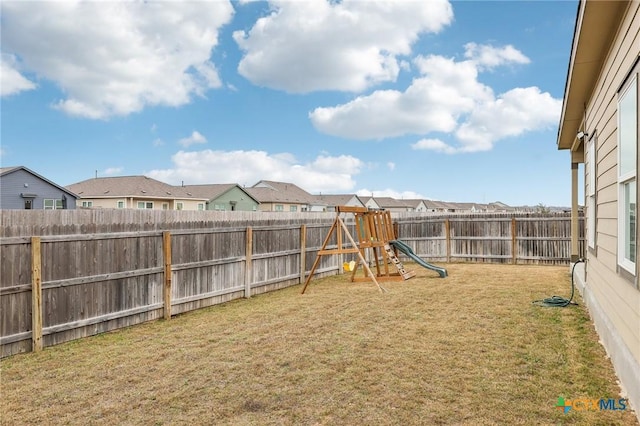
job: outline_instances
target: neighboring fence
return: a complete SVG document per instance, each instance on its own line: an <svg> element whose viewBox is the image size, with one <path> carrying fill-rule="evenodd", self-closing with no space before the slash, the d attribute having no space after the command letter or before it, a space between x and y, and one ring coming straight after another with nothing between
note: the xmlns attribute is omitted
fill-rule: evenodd
<svg viewBox="0 0 640 426"><path fill-rule="evenodd" d="M411 213L394 215L398 225L398 237L411 245L418 256L434 261L453 262L479 262L525 264L568 264L571 254L571 213L553 214L493 214L422 216ZM579 217L579 254L584 257L585 249L585 242L583 218Z"/></svg>
<svg viewBox="0 0 640 426"><path fill-rule="evenodd" d="M305 280L334 219L334 214L313 213L171 212L135 210L72 211L2 211L0 247L0 333L1 357L27 351L192 310L297 284ZM419 256L435 261L466 261L568 264L570 253L570 219L569 215L553 216L446 216L396 214L399 235ZM340 273L343 257L321 256L318 276Z"/></svg>

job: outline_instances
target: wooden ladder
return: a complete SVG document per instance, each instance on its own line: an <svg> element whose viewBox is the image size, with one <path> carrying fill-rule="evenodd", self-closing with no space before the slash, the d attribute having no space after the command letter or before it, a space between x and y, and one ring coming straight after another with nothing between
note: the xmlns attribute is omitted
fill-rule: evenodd
<svg viewBox="0 0 640 426"><path fill-rule="evenodd" d="M407 271L404 266L401 262L396 255L394 251L389 244L384 244L384 248L390 261L393 263L404 280L414 277L417 274L413 271Z"/></svg>

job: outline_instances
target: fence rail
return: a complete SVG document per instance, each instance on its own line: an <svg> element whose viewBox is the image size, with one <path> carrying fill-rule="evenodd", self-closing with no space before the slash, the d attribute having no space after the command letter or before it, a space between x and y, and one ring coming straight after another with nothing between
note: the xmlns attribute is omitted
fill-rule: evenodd
<svg viewBox="0 0 640 426"><path fill-rule="evenodd" d="M2 233L0 239L0 356L4 357L127 326L270 291L304 282L333 222L334 214L251 213L238 215L184 212L147 212L95 211L38 212L2 211ZM421 257L433 262L474 262L568 264L570 256L570 216L500 215L437 216L413 214L393 214L399 236ZM342 264L350 255L321 257L317 276L340 273ZM583 251L584 236L581 230L580 243ZM329 246L338 244L333 236Z"/></svg>

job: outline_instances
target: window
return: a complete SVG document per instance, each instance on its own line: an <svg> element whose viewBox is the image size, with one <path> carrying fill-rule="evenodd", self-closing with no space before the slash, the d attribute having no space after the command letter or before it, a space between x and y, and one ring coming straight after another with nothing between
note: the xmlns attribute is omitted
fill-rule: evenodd
<svg viewBox="0 0 640 426"><path fill-rule="evenodd" d="M587 199L587 216L588 246L593 249L595 248L596 232L596 149L597 145L596 141L595 132L587 142L587 169L588 176Z"/></svg>
<svg viewBox="0 0 640 426"><path fill-rule="evenodd" d="M93 206L93 202L91 201L82 201L82 207L86 207L88 208Z"/></svg>
<svg viewBox="0 0 640 426"><path fill-rule="evenodd" d="M176 210L183 210L184 206L183 202L176 202Z"/></svg>
<svg viewBox="0 0 640 426"><path fill-rule="evenodd" d="M284 211L283 206L284 205L275 205L275 211L281 212Z"/></svg>
<svg viewBox="0 0 640 426"><path fill-rule="evenodd" d="M225 211L226 209L226 208L225 204L214 204L214 210L217 211Z"/></svg>
<svg viewBox="0 0 640 426"><path fill-rule="evenodd" d="M618 107L618 209L618 264L630 273L635 274L636 244L636 156L638 115L637 100L637 75L634 75L619 94Z"/></svg>
<svg viewBox="0 0 640 426"><path fill-rule="evenodd" d="M149 202L139 201L137 203L137 208L140 209L153 209L153 202Z"/></svg>
<svg viewBox="0 0 640 426"><path fill-rule="evenodd" d="M204 211L204 203L198 203L197 206L197 210L200 211Z"/></svg>
<svg viewBox="0 0 640 426"><path fill-rule="evenodd" d="M44 199L44 209L47 210L63 209L64 205L63 200L61 199Z"/></svg>
<svg viewBox="0 0 640 426"><path fill-rule="evenodd" d="M290 212L297 212L297 206L293 205L291 205L290 208Z"/></svg>
<svg viewBox="0 0 640 426"><path fill-rule="evenodd" d="M122 209L125 208L125 201L121 200L117 201L117 207L118 209Z"/></svg>
<svg viewBox="0 0 640 426"><path fill-rule="evenodd" d="M168 210L169 208L169 204L167 203L162 203L162 209L164 210Z"/></svg>

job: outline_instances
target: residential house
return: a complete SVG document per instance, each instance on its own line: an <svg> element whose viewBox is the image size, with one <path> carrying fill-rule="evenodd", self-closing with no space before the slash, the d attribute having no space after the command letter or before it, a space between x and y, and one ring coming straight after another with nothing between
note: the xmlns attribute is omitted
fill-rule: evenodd
<svg viewBox="0 0 640 426"><path fill-rule="evenodd" d="M373 196L369 197L365 196L361 196L359 197L366 207L373 210L380 209L381 209L381 207Z"/></svg>
<svg viewBox="0 0 640 426"><path fill-rule="evenodd" d="M262 180L252 186L245 189L250 195L260 203L258 207L260 211L291 212L304 212L313 210L318 211L317 201L314 196L292 183Z"/></svg>
<svg viewBox="0 0 640 426"><path fill-rule="evenodd" d="M78 205L87 208L121 208L167 210L205 210L208 198L204 196L198 196L182 186L173 186L145 176L122 176L118 177L99 177L86 180L67 186L67 189L76 193L79 197Z"/></svg>
<svg viewBox="0 0 640 426"><path fill-rule="evenodd" d="M403 201L410 210L408 211L421 212L427 212L428 210L425 203L425 200L419 199L404 199Z"/></svg>
<svg viewBox="0 0 640 426"><path fill-rule="evenodd" d="M637 181L640 111L639 104L640 92L640 1L588 1L580 0L578 8L557 142L558 149L568 151L570 155L572 198L572 229L571 262L579 262L582 256L586 256L586 265L582 273L582 262L576 276L577 285L631 405L640 416L640 289L638 275L639 264L637 207L638 201ZM578 172L580 163L584 164L584 185L587 247L584 253L579 252L578 196L580 183Z"/></svg>
<svg viewBox="0 0 640 426"><path fill-rule="evenodd" d="M494 202L490 203L487 206L487 210L490 212L509 212L514 211L514 208L506 204L499 201Z"/></svg>
<svg viewBox="0 0 640 426"><path fill-rule="evenodd" d="M453 208L450 206L446 203L441 201L431 200L424 200L424 203L427 210L425 211L432 212L440 212L444 213L448 212Z"/></svg>
<svg viewBox="0 0 640 426"><path fill-rule="evenodd" d="M361 199L355 194L323 194L316 196L316 206L324 206L323 211L335 212L338 205L339 206L346 206L363 207L365 206Z"/></svg>
<svg viewBox="0 0 640 426"><path fill-rule="evenodd" d="M6 167L0 168L0 209L42 209L46 210L63 209L76 209L76 204L77 196L74 192L59 185L31 170L23 166L17 166L13 167Z"/></svg>
<svg viewBox="0 0 640 426"><path fill-rule="evenodd" d="M202 184L200 185L188 185L183 187L187 192L198 198L207 198L205 210L224 211L257 211L260 203L245 190L237 184Z"/></svg>

